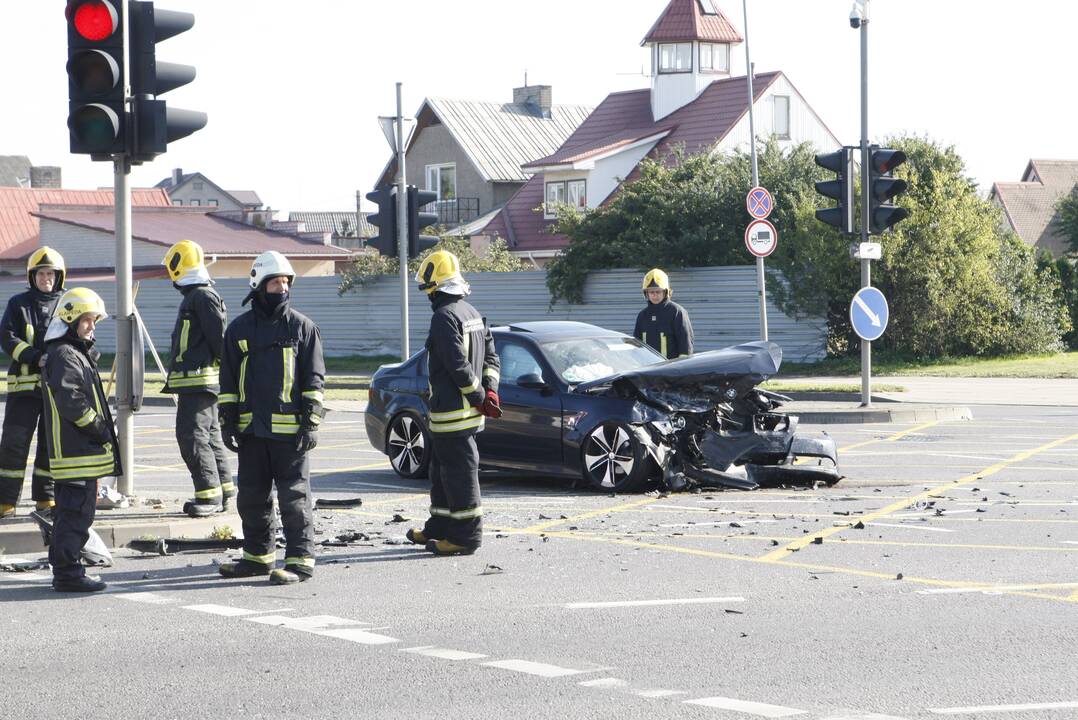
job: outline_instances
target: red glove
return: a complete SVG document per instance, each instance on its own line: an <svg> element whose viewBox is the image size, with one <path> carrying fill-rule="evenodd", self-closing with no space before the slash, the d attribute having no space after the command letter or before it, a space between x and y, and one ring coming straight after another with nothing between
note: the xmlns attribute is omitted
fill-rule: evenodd
<svg viewBox="0 0 1078 720"><path fill-rule="evenodd" d="M502 411L500 407L500 400L496 392L491 390L487 390L485 398L483 402L478 408L481 414L490 418L498 418L502 416Z"/></svg>

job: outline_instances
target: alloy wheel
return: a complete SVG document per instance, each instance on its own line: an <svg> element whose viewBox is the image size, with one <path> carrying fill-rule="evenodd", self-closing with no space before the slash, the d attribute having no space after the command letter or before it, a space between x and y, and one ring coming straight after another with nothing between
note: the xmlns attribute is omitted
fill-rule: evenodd
<svg viewBox="0 0 1078 720"><path fill-rule="evenodd" d="M403 476L411 478L423 468L426 452L426 440L421 426L411 415L402 415L396 419L391 427L387 443L389 457L392 465L397 472Z"/></svg>
<svg viewBox="0 0 1078 720"><path fill-rule="evenodd" d="M584 458L586 470L595 486L612 489L621 485L623 481L632 475L635 462L634 450L631 437L621 425L614 423L606 423L594 429L588 437L585 445Z"/></svg>

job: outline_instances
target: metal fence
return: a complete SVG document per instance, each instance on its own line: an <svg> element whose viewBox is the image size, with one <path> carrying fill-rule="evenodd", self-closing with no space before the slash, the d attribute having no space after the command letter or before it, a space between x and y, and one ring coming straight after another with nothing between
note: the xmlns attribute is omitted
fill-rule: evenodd
<svg viewBox="0 0 1078 720"><path fill-rule="evenodd" d="M557 304L552 307L543 272L468 274L473 292L469 300L495 324L542 320L575 320L631 333L637 313L644 307L639 271L615 270L589 274L582 304ZM292 305L319 324L326 355L392 355L400 352L399 279L389 276L366 288L338 297L336 277L300 277L293 288ZM760 338L754 266L689 269L670 273L676 301L687 308L694 328L697 350L715 349ZM769 338L780 345L788 361L816 360L825 356L826 325L824 319L792 319L769 304ZM180 295L165 279L141 282L136 304L158 351L167 351ZM410 341L413 351L423 346L431 312L426 297L410 284ZM245 280L227 279L216 282L231 319L243 311L240 304L248 290ZM107 320L98 327L99 348L106 353L115 349L115 323ZM115 286L111 283L85 283L101 294L110 310L115 308Z"/></svg>

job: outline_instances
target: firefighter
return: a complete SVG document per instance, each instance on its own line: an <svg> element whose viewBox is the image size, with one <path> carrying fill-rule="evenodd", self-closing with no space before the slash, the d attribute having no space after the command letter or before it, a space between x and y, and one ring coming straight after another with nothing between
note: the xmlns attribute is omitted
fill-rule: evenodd
<svg viewBox="0 0 1078 720"><path fill-rule="evenodd" d="M95 515L98 478L122 475L114 423L97 368L98 352L94 347L94 332L97 323L107 317L104 302L93 290L80 287L66 291L59 300L46 334L46 362L43 368L42 396L45 407L45 432L50 472L56 486L56 503L49 556L53 572L53 589L62 592L93 592L105 589L106 585L100 578L87 576L80 557Z"/></svg>
<svg viewBox="0 0 1078 720"><path fill-rule="evenodd" d="M486 417L499 417L501 412L498 394L499 362L486 320L464 298L471 290L461 276L459 261L451 252L440 250L429 255L421 264L416 276L420 289L428 294L434 312L426 344L430 393L428 418L433 452L429 468L431 484L430 516L422 530L410 529L406 538L439 556L473 554L482 542L482 509L478 476L479 457L475 435L483 430Z"/></svg>
<svg viewBox="0 0 1078 720"><path fill-rule="evenodd" d="M319 330L309 318L289 307L289 294L296 275L288 260L275 250L259 254L252 265L249 293L242 304L252 301L252 308L232 321L225 334L221 371L220 417L224 445L239 455L237 508L241 517L244 541L242 559L219 567L220 574L230 578L268 576L273 584L290 584L310 579L315 565L312 507L307 453L317 447L317 432L323 416L323 390L325 369ZM271 494L275 484L286 544L284 568L274 569L276 557L272 525L274 515Z"/></svg>
<svg viewBox="0 0 1078 720"><path fill-rule="evenodd" d="M681 306L670 299L673 294L667 274L661 269L656 268L649 271L643 279L642 288L644 296L649 305L637 315L633 336L659 352L668 360L693 354L693 332L687 311Z"/></svg>
<svg viewBox="0 0 1078 720"><path fill-rule="evenodd" d="M226 322L226 308L220 296L212 286L202 248L192 240L181 240L168 250L163 261L170 279L183 296L172 335L169 371L164 391L177 394L176 437L181 456L190 472L195 490L194 498L183 506L190 517L204 517L223 510L236 493L232 480L218 422L219 368Z"/></svg>
<svg viewBox="0 0 1078 720"><path fill-rule="evenodd" d="M45 334L64 285L65 265L61 255L49 247L42 247L30 255L27 265L28 291L12 296L0 323L0 345L12 358L7 380L7 395L0 448L0 518L13 516L21 493L30 444L37 429L37 445L32 476L32 495L37 511L47 516L54 505L54 486L49 474L47 450L44 438L40 375L45 353Z"/></svg>

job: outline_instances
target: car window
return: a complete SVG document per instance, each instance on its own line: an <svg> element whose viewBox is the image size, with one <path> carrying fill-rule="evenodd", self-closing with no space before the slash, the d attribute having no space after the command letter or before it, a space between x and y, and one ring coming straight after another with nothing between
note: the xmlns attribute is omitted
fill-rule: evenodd
<svg viewBox="0 0 1078 720"><path fill-rule="evenodd" d="M542 376L542 368L536 357L524 346L514 343L504 343L497 349L501 366L500 375L502 383L516 384L517 379L524 375L534 374Z"/></svg>
<svg viewBox="0 0 1078 720"><path fill-rule="evenodd" d="M544 352L558 374L566 381L573 384L598 379L664 361L663 356L635 338L623 337L607 337L603 338L575 338L541 344Z"/></svg>

